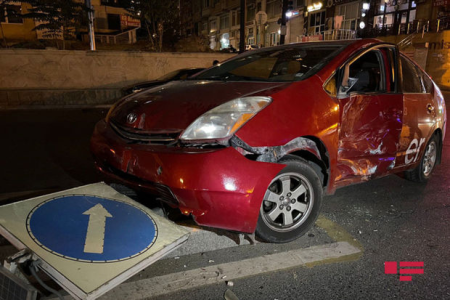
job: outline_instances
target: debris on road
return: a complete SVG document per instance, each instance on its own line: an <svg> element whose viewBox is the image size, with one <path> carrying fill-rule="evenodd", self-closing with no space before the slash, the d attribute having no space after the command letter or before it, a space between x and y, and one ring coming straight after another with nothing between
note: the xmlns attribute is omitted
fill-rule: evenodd
<svg viewBox="0 0 450 300"><path fill-rule="evenodd" d="M239 300L239 298L229 289L227 289L224 294L224 299L227 300Z"/></svg>

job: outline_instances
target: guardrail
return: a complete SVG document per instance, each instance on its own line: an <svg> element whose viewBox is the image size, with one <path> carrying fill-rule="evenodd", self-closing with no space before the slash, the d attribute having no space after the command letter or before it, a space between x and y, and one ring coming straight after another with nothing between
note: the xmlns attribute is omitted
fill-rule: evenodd
<svg viewBox="0 0 450 300"><path fill-rule="evenodd" d="M136 32L138 28L134 28L124 32L113 35L114 34L97 34L95 35L95 39L96 43L118 44L132 44L136 42L137 41L136 36Z"/></svg>
<svg viewBox="0 0 450 300"><path fill-rule="evenodd" d="M429 32L440 32L446 30L450 30L450 18L441 18L443 19L431 20L414 20L413 22L401 24L387 24L383 26L379 27L377 26L373 28L369 29L363 33L363 37L374 37L381 36L398 35L405 34L407 35L415 33L418 34L423 34Z"/></svg>
<svg viewBox="0 0 450 300"><path fill-rule="evenodd" d="M323 32L324 40L340 40L355 39L357 38L355 30L345 29L340 29L336 30L330 30Z"/></svg>

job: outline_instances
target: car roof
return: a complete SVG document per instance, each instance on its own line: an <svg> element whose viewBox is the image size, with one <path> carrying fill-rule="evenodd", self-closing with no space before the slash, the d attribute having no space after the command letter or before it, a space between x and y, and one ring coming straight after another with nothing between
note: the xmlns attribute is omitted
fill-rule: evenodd
<svg viewBox="0 0 450 300"><path fill-rule="evenodd" d="M340 45L345 47L354 44L359 47L363 47L378 43L389 44L377 39L354 39L352 40L344 40L322 41L316 41L306 42L292 43L288 44L262 48L258 49L253 53L260 51L265 51L274 49L282 49L294 47L303 47L312 45L331 46L338 46Z"/></svg>

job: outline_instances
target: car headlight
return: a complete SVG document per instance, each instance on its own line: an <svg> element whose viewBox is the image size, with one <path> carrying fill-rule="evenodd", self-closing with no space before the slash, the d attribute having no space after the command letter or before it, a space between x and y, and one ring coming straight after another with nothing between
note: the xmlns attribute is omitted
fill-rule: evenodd
<svg viewBox="0 0 450 300"><path fill-rule="evenodd" d="M235 133L238 129L265 107L273 100L269 97L256 96L254 97L245 97L232 100L212 109L201 116L190 125L184 132L181 137L181 140L195 140L216 139L220 139L228 137Z"/></svg>

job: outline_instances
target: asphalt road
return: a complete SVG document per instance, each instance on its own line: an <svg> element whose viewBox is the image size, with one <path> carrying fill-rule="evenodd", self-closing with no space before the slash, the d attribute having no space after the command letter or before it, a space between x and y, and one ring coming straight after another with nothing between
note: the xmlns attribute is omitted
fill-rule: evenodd
<svg viewBox="0 0 450 300"><path fill-rule="evenodd" d="M326 197L322 209L322 219L332 225L316 226L311 232L295 242L283 245L257 244L215 250L160 260L130 280L132 282L175 273L200 270L214 265L229 264L266 255L330 243L341 238L360 247L363 253L354 258L323 261L317 264L296 266L273 272L262 272L234 280L232 287L223 281L186 290L176 290L153 298L150 291L148 299L222 299L226 290L230 289L240 299L450 299L450 138L444 142L444 152L442 164L436 169L431 180L425 185L414 184L395 175L338 190L335 195ZM104 180L95 170L88 149L89 136L96 121L105 115L106 111L101 109L64 109L60 110L30 110L0 111L0 119L3 141L1 145L0 201L6 203L42 194ZM384 261L424 261L424 274L413 275L412 282L401 282L398 275L384 275ZM128 299L142 299L136 287L136 296Z"/></svg>

